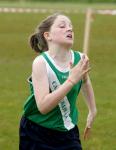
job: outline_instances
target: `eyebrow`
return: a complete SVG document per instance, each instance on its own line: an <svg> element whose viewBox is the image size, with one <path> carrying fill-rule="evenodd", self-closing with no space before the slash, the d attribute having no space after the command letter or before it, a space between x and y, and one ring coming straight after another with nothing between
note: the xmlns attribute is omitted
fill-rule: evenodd
<svg viewBox="0 0 116 150"><path fill-rule="evenodd" d="M62 20L61 19L60 23L66 23L66 21ZM71 22L67 22L71 25L73 24Z"/></svg>

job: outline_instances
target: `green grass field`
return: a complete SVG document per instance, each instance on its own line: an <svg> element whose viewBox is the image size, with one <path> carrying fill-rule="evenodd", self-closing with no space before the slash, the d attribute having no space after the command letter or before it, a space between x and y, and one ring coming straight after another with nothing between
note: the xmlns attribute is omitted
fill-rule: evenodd
<svg viewBox="0 0 116 150"><path fill-rule="evenodd" d="M1 80L0 85L0 124L0 150L18 150L18 137L19 121L21 116L22 110L23 105L29 93L29 89L28 85L26 81L27 77L31 74L31 66L32 62L36 55L30 48L28 44L28 37L34 30L35 26L48 14L24 14L0 13L0 76ZM90 51L89 55L91 63L92 69L90 74L94 89L95 93L96 100L98 112L96 119L93 126L91 138L87 141L83 141L82 137L84 128L86 121L87 109L81 94L80 94L78 102L78 106L80 111L79 119L79 125L83 148L85 150L116 150L116 145L115 141L116 137L116 113L115 109L116 105L115 99L116 101L116 71L115 67L116 61L116 16L104 15L95 15L92 24L90 39ZM68 14L72 21L74 25L75 37L75 43L73 49L81 51L83 43L83 38L85 15L80 13L78 14ZM82 6L81 4L81 8L86 8L88 5ZM101 8L101 5L97 4L97 8ZM62 4L62 8L65 9L65 5ZM46 9L48 5L43 4ZM111 7L116 9L116 5ZM5 6L2 2L1 7ZM60 3L57 8L61 6ZM80 7L77 5L78 9ZM105 7L108 8L108 5ZM34 3L32 6L34 7Z"/></svg>

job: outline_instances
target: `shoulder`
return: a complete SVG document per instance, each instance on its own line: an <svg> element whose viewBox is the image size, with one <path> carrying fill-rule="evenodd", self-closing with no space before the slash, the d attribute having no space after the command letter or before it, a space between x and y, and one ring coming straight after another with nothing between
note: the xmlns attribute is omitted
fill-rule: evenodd
<svg viewBox="0 0 116 150"><path fill-rule="evenodd" d="M33 61L32 66L40 66L43 65L41 66L45 65L45 60L43 56L41 55L37 56Z"/></svg>
<svg viewBox="0 0 116 150"><path fill-rule="evenodd" d="M39 72L44 72L46 68L45 60L44 59L42 55L39 56L38 56L33 60L32 67L32 72L38 73Z"/></svg>
<svg viewBox="0 0 116 150"><path fill-rule="evenodd" d="M44 63L44 60L42 55L38 56L33 60L33 61L32 65L35 65L40 63Z"/></svg>

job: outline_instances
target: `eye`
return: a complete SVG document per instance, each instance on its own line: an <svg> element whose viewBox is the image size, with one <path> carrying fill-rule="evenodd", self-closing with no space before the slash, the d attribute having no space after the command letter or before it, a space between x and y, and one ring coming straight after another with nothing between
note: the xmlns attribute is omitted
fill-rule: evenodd
<svg viewBox="0 0 116 150"><path fill-rule="evenodd" d="M61 25L58 27L62 28L65 28L65 25Z"/></svg>
<svg viewBox="0 0 116 150"><path fill-rule="evenodd" d="M63 23L61 24L59 24L60 29L61 28L65 28L66 25Z"/></svg>

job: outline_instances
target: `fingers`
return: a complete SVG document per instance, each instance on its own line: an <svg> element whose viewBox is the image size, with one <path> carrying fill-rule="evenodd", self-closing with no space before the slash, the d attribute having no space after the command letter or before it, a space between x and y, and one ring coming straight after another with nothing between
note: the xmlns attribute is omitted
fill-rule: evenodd
<svg viewBox="0 0 116 150"><path fill-rule="evenodd" d="M84 60L85 59L89 60L88 56L85 54L83 54L81 59Z"/></svg>
<svg viewBox="0 0 116 150"><path fill-rule="evenodd" d="M85 68L89 66L89 60L87 56L88 55L83 54L83 55L80 61L80 65Z"/></svg>
<svg viewBox="0 0 116 150"><path fill-rule="evenodd" d="M85 56L83 60L83 62L82 67L86 68L89 67L89 60L87 56Z"/></svg>
<svg viewBox="0 0 116 150"><path fill-rule="evenodd" d="M86 127L84 131L84 139L85 141L88 137L89 139L91 129L94 119L93 115L90 113L89 113L87 118L87 122Z"/></svg>
<svg viewBox="0 0 116 150"><path fill-rule="evenodd" d="M76 83L78 80L79 78L79 80L83 78L83 74L84 75L90 71L91 69L89 66L89 59L88 58L84 53L81 59L77 65L75 66L74 67L70 61L69 67L70 69L69 70L69 74L73 80L75 80Z"/></svg>
<svg viewBox="0 0 116 150"><path fill-rule="evenodd" d="M86 73L90 72L91 68L90 67L86 69L83 73L83 75L88 74Z"/></svg>
<svg viewBox="0 0 116 150"><path fill-rule="evenodd" d="M84 54L83 54L81 59L77 65L76 64L75 68L81 67L82 69L86 69L89 65L89 61L88 57Z"/></svg>
<svg viewBox="0 0 116 150"><path fill-rule="evenodd" d="M92 128L86 127L84 131L84 135L83 136L84 140L88 139L90 137L91 129Z"/></svg>

